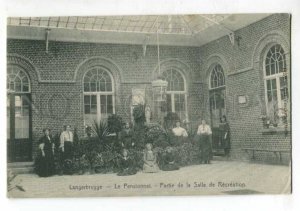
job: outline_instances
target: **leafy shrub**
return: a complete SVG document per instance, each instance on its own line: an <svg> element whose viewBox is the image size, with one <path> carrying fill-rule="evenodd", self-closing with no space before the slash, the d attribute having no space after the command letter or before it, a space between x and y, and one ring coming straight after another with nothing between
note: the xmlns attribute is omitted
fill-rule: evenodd
<svg viewBox="0 0 300 211"><path fill-rule="evenodd" d="M178 156L177 157L178 160L176 161L178 162L180 166L185 166L198 163L199 157L199 148L193 144L191 143L182 143L184 144L174 147L174 149L175 151Z"/></svg>
<svg viewBox="0 0 300 211"><path fill-rule="evenodd" d="M151 143L155 146L153 147L164 147L169 145L168 140L168 136L166 131L158 124L150 124L152 125L148 125L146 128L145 138L147 143Z"/></svg>
<svg viewBox="0 0 300 211"><path fill-rule="evenodd" d="M116 133L116 134L122 130L124 123L122 117L121 117L116 114L113 114L109 116L107 120L108 132L111 133Z"/></svg>

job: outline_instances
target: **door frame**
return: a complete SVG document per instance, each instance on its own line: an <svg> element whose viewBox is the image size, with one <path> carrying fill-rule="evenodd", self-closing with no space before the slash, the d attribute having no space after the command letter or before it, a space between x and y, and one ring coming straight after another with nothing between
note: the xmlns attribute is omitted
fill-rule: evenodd
<svg viewBox="0 0 300 211"><path fill-rule="evenodd" d="M10 129L9 134L10 132L10 137L7 141L7 156L8 162L23 162L32 161L32 149L33 145L32 138L32 100L31 93L7 93L7 96L9 96L10 108L9 110L10 114ZM19 95L20 96L25 96L28 98L29 102L28 101L29 109L29 125L28 150L28 159L24 160L20 160L16 159L15 150L16 143L15 140L15 104L14 97Z"/></svg>

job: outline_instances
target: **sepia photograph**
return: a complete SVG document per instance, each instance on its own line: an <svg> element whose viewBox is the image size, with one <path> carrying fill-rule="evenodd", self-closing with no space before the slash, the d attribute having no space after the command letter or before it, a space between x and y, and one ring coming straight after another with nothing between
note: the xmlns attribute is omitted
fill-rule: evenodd
<svg viewBox="0 0 300 211"><path fill-rule="evenodd" d="M6 106L7 198L32 198L154 196L243 195L292 194L292 129L291 106L292 101L291 72L291 22L292 14L288 13L194 13L189 14L58 16L11 16L7 18L6 65Z"/></svg>

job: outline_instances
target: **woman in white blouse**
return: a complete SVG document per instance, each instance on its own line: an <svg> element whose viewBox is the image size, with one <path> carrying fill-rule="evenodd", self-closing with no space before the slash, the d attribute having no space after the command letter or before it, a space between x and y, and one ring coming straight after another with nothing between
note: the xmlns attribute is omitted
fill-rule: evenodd
<svg viewBox="0 0 300 211"><path fill-rule="evenodd" d="M64 160L68 159L72 159L73 157L73 137L74 137L72 132L71 129L70 125L68 125L64 127L65 130L61 133L60 138L60 148L63 153L63 156Z"/></svg>
<svg viewBox="0 0 300 211"><path fill-rule="evenodd" d="M182 141L184 141L187 136L188 138L188 134L186 130L187 129L182 128L180 125L180 121L177 121L176 123L176 127L172 129L173 134L175 137L175 139L177 143L174 144L180 144L184 142Z"/></svg>
<svg viewBox="0 0 300 211"><path fill-rule="evenodd" d="M201 157L201 162L205 162L204 163L209 165L212 154L211 136L212 132L210 127L207 123L206 125L206 121L203 119L201 123L198 128L197 135L199 135L199 141Z"/></svg>

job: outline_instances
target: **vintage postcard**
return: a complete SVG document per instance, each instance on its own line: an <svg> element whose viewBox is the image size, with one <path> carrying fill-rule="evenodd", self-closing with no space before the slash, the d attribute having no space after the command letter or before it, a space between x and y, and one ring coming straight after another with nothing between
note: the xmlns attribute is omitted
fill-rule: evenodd
<svg viewBox="0 0 300 211"><path fill-rule="evenodd" d="M291 49L291 14L252 14L205 14L97 16L7 17L7 69L6 73L7 95L7 197L15 198L86 197L121 196L226 195L257 194L291 194L291 145Z"/></svg>

